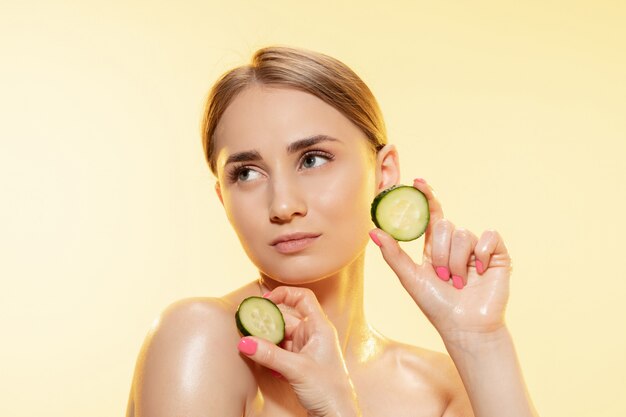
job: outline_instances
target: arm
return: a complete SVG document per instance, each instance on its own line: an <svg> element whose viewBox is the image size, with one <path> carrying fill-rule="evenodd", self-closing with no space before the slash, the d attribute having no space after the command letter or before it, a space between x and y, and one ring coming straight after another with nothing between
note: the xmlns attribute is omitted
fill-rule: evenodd
<svg viewBox="0 0 626 417"><path fill-rule="evenodd" d="M504 315L509 293L509 282L511 271L511 259L500 235L494 230L485 231L479 238L467 229L458 228L443 216L441 205L426 182L415 180L414 186L425 194L429 202L430 220L425 235L423 263L418 265L404 252L393 238L378 228L371 232L373 240L380 246L383 256L399 278L404 287L440 334L457 369L469 398L476 417L527 417L536 416L531 400L528 396L512 342L504 321ZM461 394L451 400L445 413L447 417L466 415L461 404Z"/></svg>
<svg viewBox="0 0 626 417"><path fill-rule="evenodd" d="M493 333L486 335L469 335L459 336L452 340L445 341L446 347L457 368L473 407L476 417L500 416L521 417L538 417L525 386L522 374L509 331L505 326ZM458 414L445 412L444 417L451 417Z"/></svg>
<svg viewBox="0 0 626 417"><path fill-rule="evenodd" d="M241 417L246 401L246 390L253 382L250 371L233 347L239 339L232 325L232 315L219 300L184 300L170 306L161 316L146 338L137 362L127 414L136 417L207 416L219 409L221 416Z"/></svg>

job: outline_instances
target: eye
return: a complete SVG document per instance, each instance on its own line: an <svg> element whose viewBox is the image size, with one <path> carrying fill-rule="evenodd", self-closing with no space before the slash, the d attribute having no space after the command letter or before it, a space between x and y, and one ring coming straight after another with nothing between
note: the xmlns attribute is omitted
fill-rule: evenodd
<svg viewBox="0 0 626 417"><path fill-rule="evenodd" d="M239 181L250 181L256 179L260 177L260 173L256 171L249 168L245 168L240 169L238 173L237 178Z"/></svg>
<svg viewBox="0 0 626 417"><path fill-rule="evenodd" d="M318 167L327 163L334 158L331 155L324 152L314 151L316 152L309 152L303 155L301 159L301 166L307 169L314 168Z"/></svg>
<svg viewBox="0 0 626 417"><path fill-rule="evenodd" d="M242 167L237 167L232 170L229 175L230 182L234 183L239 182L247 182L252 181L261 177L261 174L257 171L248 167L244 166Z"/></svg>

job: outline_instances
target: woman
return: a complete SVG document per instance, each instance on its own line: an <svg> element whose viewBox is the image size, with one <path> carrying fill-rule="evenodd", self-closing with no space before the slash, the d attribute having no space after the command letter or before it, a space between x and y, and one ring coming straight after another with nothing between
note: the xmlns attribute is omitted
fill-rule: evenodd
<svg viewBox="0 0 626 417"><path fill-rule="evenodd" d="M166 309L146 340L137 363L128 410L129 416L397 416L534 416L503 315L507 300L511 261L500 235L491 229L478 236L444 218L441 205L424 179L416 179L412 185L428 196L430 211L422 264L415 263L389 234L373 228L368 211L375 194L399 182L398 154L392 145L388 145L381 113L371 91L348 67L332 58L314 52L272 46L256 52L251 65L230 70L214 85L208 100L203 129L203 142L208 164L217 178L216 192L246 252L259 271L259 278L223 297L181 300ZM371 237L407 291L442 336L450 356L391 341L373 330L363 314L363 269L366 244ZM256 337L240 337L233 319L238 305L246 296L265 296L279 305L286 319L286 339L279 347Z"/></svg>

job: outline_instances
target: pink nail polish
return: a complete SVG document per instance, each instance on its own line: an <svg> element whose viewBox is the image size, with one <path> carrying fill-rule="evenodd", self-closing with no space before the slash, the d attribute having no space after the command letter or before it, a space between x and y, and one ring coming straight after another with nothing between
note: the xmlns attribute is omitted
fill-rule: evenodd
<svg viewBox="0 0 626 417"><path fill-rule="evenodd" d="M436 272L439 278L443 280L444 281L448 281L450 278L450 273L447 267L446 267L441 266L436 268Z"/></svg>
<svg viewBox="0 0 626 417"><path fill-rule="evenodd" d="M370 231L369 234L369 235L371 239L377 246L381 247L382 245L381 241L380 240L377 235L376 235L374 231Z"/></svg>
<svg viewBox="0 0 626 417"><path fill-rule="evenodd" d="M463 281L462 277L456 275L452 275L453 286L458 289L462 289L463 287Z"/></svg>
<svg viewBox="0 0 626 417"><path fill-rule="evenodd" d="M271 293L271 291L267 291L269 292L264 293L262 297L265 298L267 298Z"/></svg>
<svg viewBox="0 0 626 417"><path fill-rule="evenodd" d="M240 352L243 353L247 355L252 355L256 352L258 345L257 347L257 342L252 339L245 337L244 337L239 342L237 347Z"/></svg>
<svg viewBox="0 0 626 417"><path fill-rule="evenodd" d="M476 259L475 262L476 268L478 273L482 275L484 272L484 266L482 262L480 260Z"/></svg>
<svg viewBox="0 0 626 417"><path fill-rule="evenodd" d="M423 183L427 183L426 182L423 178L415 178L415 181Z"/></svg>

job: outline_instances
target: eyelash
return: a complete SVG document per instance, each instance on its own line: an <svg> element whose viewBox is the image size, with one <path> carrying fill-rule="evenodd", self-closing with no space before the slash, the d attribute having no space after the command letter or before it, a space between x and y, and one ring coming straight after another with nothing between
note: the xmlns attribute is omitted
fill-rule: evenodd
<svg viewBox="0 0 626 417"><path fill-rule="evenodd" d="M243 164L233 166L229 171L227 175L230 183L234 183L239 182L239 175L246 170L252 170L253 168L251 166ZM302 154L299 160L299 166L301 166L305 158L312 156L317 156L325 158L330 162L330 161L334 160L334 156L330 153L324 151L318 150L309 150Z"/></svg>
<svg viewBox="0 0 626 417"><path fill-rule="evenodd" d="M330 162L334 159L334 155L331 154L327 152L319 150L309 150L311 151L304 152L301 156L299 160L300 161L299 165L303 165L302 164L305 158L312 156L317 156L325 158Z"/></svg>
<svg viewBox="0 0 626 417"><path fill-rule="evenodd" d="M229 171L227 175L228 177L228 182L232 184L233 183L235 183L239 181L239 176L243 171L247 169L249 170L251 168L244 164L239 164L241 165L234 165Z"/></svg>

